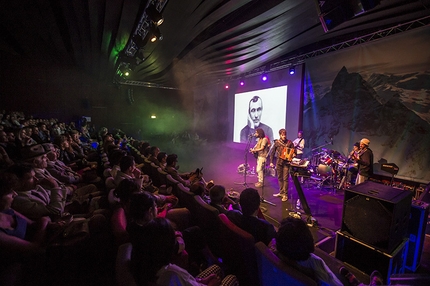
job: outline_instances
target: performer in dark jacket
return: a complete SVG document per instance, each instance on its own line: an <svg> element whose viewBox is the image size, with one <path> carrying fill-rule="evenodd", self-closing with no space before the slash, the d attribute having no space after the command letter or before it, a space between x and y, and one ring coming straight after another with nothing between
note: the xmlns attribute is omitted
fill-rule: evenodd
<svg viewBox="0 0 430 286"><path fill-rule="evenodd" d="M370 143L370 140L366 138L362 138L360 142L360 149L358 153L359 154L354 154L353 153L352 158L358 165L358 173L356 181L356 185L362 183L367 180L369 179L369 178L373 173L373 154L372 150L368 147Z"/></svg>
<svg viewBox="0 0 430 286"><path fill-rule="evenodd" d="M279 132L280 140L275 140L269 154L270 156L270 166L274 167L273 161L276 153L277 160L276 161L276 167L278 179L279 187L279 193L273 195L273 196L282 198L282 201L288 201L288 188L289 180L288 182L290 167L290 163L294 155L295 150L292 141L287 139L286 136L287 134L285 129L280 129Z"/></svg>

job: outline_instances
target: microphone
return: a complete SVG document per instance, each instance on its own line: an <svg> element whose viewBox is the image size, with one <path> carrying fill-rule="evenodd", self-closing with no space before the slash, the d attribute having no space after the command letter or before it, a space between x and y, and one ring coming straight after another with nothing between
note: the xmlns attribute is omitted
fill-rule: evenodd
<svg viewBox="0 0 430 286"><path fill-rule="evenodd" d="M255 137L256 137L255 134L251 134L247 136L250 138Z"/></svg>

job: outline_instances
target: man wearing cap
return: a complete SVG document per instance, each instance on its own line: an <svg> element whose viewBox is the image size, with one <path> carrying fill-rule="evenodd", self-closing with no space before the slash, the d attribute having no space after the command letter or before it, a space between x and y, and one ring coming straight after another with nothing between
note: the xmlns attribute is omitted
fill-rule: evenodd
<svg viewBox="0 0 430 286"><path fill-rule="evenodd" d="M351 159L355 161L358 165L358 174L356 180L356 185L362 183L367 180L369 179L369 178L373 173L373 154L372 150L368 147L370 143L370 140L366 138L362 138L360 142L360 149L358 153L353 153L355 154L351 155Z"/></svg>

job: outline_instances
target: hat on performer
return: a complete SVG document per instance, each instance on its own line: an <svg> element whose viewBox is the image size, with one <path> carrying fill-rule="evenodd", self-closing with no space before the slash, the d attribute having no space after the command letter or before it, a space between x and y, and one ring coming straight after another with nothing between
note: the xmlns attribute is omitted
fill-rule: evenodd
<svg viewBox="0 0 430 286"><path fill-rule="evenodd" d="M362 138L364 139L361 139L360 143L361 143L367 146L370 144L370 140L366 138Z"/></svg>

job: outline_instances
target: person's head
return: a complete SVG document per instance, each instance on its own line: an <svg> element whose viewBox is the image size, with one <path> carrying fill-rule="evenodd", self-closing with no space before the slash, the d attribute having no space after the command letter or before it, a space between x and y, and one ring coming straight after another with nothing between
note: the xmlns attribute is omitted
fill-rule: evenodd
<svg viewBox="0 0 430 286"><path fill-rule="evenodd" d="M256 214L260 205L260 196L257 190L253 188L247 188L241 192L240 197L240 203L242 210L243 215L247 216L251 216Z"/></svg>
<svg viewBox="0 0 430 286"><path fill-rule="evenodd" d="M132 242L131 265L131 270L138 285L148 285L148 282L155 282L157 278L156 274L162 266L169 264L171 258L175 251L175 240L176 242L175 232L172 226L168 220L164 218L155 218L149 222L143 227L136 229L131 241Z"/></svg>
<svg viewBox="0 0 430 286"><path fill-rule="evenodd" d="M39 130L44 132L47 131L47 127L45 123L44 122L40 122L36 125L39 127Z"/></svg>
<svg viewBox="0 0 430 286"><path fill-rule="evenodd" d="M2 173L4 174L0 174L0 211L6 210L11 208L11 207L13 200L17 195L15 191L19 184L18 179L15 174L9 173Z"/></svg>
<svg viewBox="0 0 430 286"><path fill-rule="evenodd" d="M38 145L27 146L21 149L21 156L23 161L32 165L33 167L42 169L47 168L48 164L47 166L48 159L46 154L51 151L47 151L42 144L36 144Z"/></svg>
<svg viewBox="0 0 430 286"><path fill-rule="evenodd" d="M257 128L256 131L255 131L258 138L263 138L265 137L265 133L263 129L261 128Z"/></svg>
<svg viewBox="0 0 430 286"><path fill-rule="evenodd" d="M286 129L283 128L279 130L279 136L282 141L285 141L286 139L287 134Z"/></svg>
<svg viewBox="0 0 430 286"><path fill-rule="evenodd" d="M353 149L354 151L358 151L360 148L360 142L356 142L355 144L354 142Z"/></svg>
<svg viewBox="0 0 430 286"><path fill-rule="evenodd" d="M190 186L190 192L191 192L196 195L202 196L204 194L205 190L204 183L200 181L198 181Z"/></svg>
<svg viewBox="0 0 430 286"><path fill-rule="evenodd" d="M3 130L1 130L0 133L0 142L3 143L7 143L9 141L8 138L8 137L5 131Z"/></svg>
<svg viewBox="0 0 430 286"><path fill-rule="evenodd" d="M249 105L249 111L248 109L249 115L250 117L253 122L255 127L258 127L260 123L262 114L263 106L263 104L261 98L257 96L255 96L250 100Z"/></svg>
<svg viewBox="0 0 430 286"><path fill-rule="evenodd" d="M160 153L160 149L156 146L151 146L150 149L150 155L154 157L158 157L156 156Z"/></svg>
<svg viewBox="0 0 430 286"><path fill-rule="evenodd" d="M366 138L364 138L360 140L360 149L363 149L368 148L369 144L370 144L370 140Z"/></svg>
<svg viewBox="0 0 430 286"><path fill-rule="evenodd" d="M166 152L160 152L157 156L157 160L162 164L166 164L167 155Z"/></svg>
<svg viewBox="0 0 430 286"><path fill-rule="evenodd" d="M131 198L132 194L137 193L141 191L141 187L140 186L135 180L129 179L123 179L114 190L114 196L118 198L122 204L127 204Z"/></svg>
<svg viewBox="0 0 430 286"><path fill-rule="evenodd" d="M46 152L49 152L46 154L48 159L51 161L55 161L58 159L59 155L59 148L54 145L55 144L49 143L46 143L42 144Z"/></svg>
<svg viewBox="0 0 430 286"><path fill-rule="evenodd" d="M215 185L209 190L209 194L211 202L211 203L216 204L220 204L222 203L225 196L225 187L220 185Z"/></svg>
<svg viewBox="0 0 430 286"><path fill-rule="evenodd" d="M129 211L131 220L132 220L141 225L146 223L157 217L157 206L155 197L151 193L147 192L139 192L137 193L133 193L130 198Z"/></svg>
<svg viewBox="0 0 430 286"><path fill-rule="evenodd" d="M169 154L166 159L166 162L167 166L174 167L175 167L175 166L178 161L178 156L175 154Z"/></svg>
<svg viewBox="0 0 430 286"><path fill-rule="evenodd" d="M303 136L303 131L299 130L301 131L298 131L298 136L297 134L298 138L302 138Z"/></svg>
<svg viewBox="0 0 430 286"><path fill-rule="evenodd" d="M278 230L278 236L276 240L276 247L278 252L288 258L297 261L302 261L307 259L311 256L309 255L314 252L314 244L313 237L308 227L305 222L300 219L291 217L288 217L281 221L281 224Z"/></svg>
<svg viewBox="0 0 430 286"><path fill-rule="evenodd" d="M120 160L124 157L127 156L127 152L123 150L117 149L116 149L112 151L109 156L109 161L112 166L117 165L119 165Z"/></svg>
<svg viewBox="0 0 430 286"><path fill-rule="evenodd" d="M121 172L128 173L133 171L135 167L135 161L133 156L129 155L121 158L119 162L119 165Z"/></svg>
<svg viewBox="0 0 430 286"><path fill-rule="evenodd" d="M31 190L35 188L39 181L35 176L35 172L33 166L32 166L28 164L17 164L19 165L14 165L7 171L9 172L16 175L18 177L19 183L18 188L17 186L17 191L26 191Z"/></svg>
<svg viewBox="0 0 430 286"><path fill-rule="evenodd" d="M78 130L72 130L68 133L70 134L72 140L76 142L79 142L80 140L79 138L80 134Z"/></svg>

